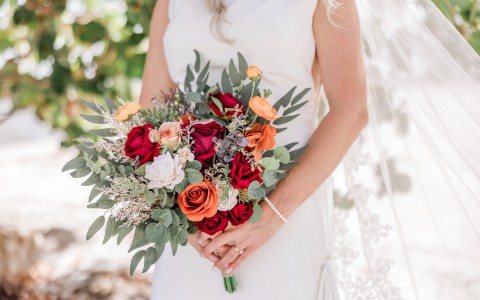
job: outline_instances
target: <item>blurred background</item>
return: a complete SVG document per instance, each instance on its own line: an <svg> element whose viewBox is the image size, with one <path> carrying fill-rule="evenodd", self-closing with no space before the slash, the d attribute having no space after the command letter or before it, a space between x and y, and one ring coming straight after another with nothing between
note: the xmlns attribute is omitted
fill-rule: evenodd
<svg viewBox="0 0 480 300"><path fill-rule="evenodd" d="M107 98L120 97L127 100L138 100L146 51L148 47L148 27L155 0L150 0L3 0L0 5L0 212L0 299L148 299L151 272L131 277L127 274L130 258L126 244L118 246L113 240L101 247L102 236L85 242L85 231L99 212L85 208L90 188L81 186L79 182L60 172L62 165L77 154L72 146L74 138L85 133L90 127L77 116L84 111L79 99L96 100L101 103ZM480 53L480 0L434 0L436 4L476 51Z"/></svg>

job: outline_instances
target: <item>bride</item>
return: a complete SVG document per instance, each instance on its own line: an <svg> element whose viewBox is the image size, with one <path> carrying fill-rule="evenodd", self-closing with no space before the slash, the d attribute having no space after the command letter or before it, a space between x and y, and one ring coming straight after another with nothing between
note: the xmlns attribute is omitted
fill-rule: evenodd
<svg viewBox="0 0 480 300"><path fill-rule="evenodd" d="M361 133L373 121L366 102L370 93L366 78L375 78L366 71L360 18L355 1L331 0L308 0L304 1L276 0L255 1L251 0L158 0L151 20L150 43L144 71L141 103L143 108L152 107L151 99L160 93L174 89L185 77L186 65L193 62L193 49L199 50L203 61L211 61L210 82L219 81L226 62L240 51L250 64L261 67L263 71L261 88L270 89L276 93L269 98L273 103L294 84L300 88L313 87L306 96L310 101L301 110L301 116L289 123L289 128L277 135L277 146L299 141L299 147L308 144L308 148L286 178L268 196L275 206L288 220L288 225L262 201L263 214L261 221L232 228L216 236L196 234L189 236L189 246L179 249L175 259L167 251L156 265L152 286L152 299L319 299L339 299L336 277L332 265L334 245L333 186L332 175ZM235 272L239 290L230 296L226 294L221 283L221 272L228 274ZM318 121L318 113L321 102L322 91L328 103L328 112ZM382 175L389 172L385 166Z"/></svg>

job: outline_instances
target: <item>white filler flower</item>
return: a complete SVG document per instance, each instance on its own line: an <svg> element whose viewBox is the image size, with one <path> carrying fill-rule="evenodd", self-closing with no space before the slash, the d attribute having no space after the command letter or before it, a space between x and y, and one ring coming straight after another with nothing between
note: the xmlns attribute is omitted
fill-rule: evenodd
<svg viewBox="0 0 480 300"><path fill-rule="evenodd" d="M219 203L218 210L221 211L228 211L232 209L238 202L237 195L238 197L239 192L238 190L231 187L228 191L228 199L225 201L220 201ZM222 188L222 192L227 192L223 190Z"/></svg>
<svg viewBox="0 0 480 300"><path fill-rule="evenodd" d="M182 168L180 157L176 154L173 158L169 152L165 153L167 154L160 155L154 158L154 160L152 164L146 166L146 173L145 177L150 181L147 188L161 188L165 187L171 189L172 189L179 183L183 180L185 176L185 172Z"/></svg>

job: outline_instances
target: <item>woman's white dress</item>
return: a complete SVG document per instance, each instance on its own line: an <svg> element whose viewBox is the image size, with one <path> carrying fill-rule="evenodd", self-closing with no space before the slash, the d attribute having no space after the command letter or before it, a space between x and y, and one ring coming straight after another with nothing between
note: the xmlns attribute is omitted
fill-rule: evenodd
<svg viewBox="0 0 480 300"><path fill-rule="evenodd" d="M209 82L219 82L221 72L232 57L236 60L237 52L241 52L249 64L258 66L264 71L260 89L270 89L274 92L269 98L273 103L293 86L298 86L298 92L310 86L312 90L304 97L310 101L300 111L300 116L290 123L287 130L277 135L277 146L296 142L305 145L318 124L317 112L318 100L313 91L312 64L314 60L315 44L311 23L318 0L293 1L289 0L243 0L225 1L228 7L226 17L228 23L223 24L227 37L235 41L231 44L224 43L214 38L210 30L211 13L203 0L170 0L169 11L170 22L164 37L165 53L171 78L176 82L183 83L187 65L194 62L194 48L200 52L203 62L211 61ZM330 177L318 190L289 216L289 223L284 225L269 241L245 260L235 273L239 290L233 294L227 294L224 290L221 272L212 271L212 263L201 257L192 246L180 247L174 258L170 251L165 251L155 268L152 286L152 300L186 299L207 300L226 299L264 300L269 299L329 300L338 298L337 289L331 261L333 246L333 206L332 181Z"/></svg>

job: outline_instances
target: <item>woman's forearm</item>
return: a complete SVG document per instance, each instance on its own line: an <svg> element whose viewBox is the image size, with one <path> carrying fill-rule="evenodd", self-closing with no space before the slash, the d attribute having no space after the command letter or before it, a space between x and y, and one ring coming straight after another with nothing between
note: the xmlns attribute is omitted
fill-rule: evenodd
<svg viewBox="0 0 480 300"><path fill-rule="evenodd" d="M323 119L309 140L307 149L302 156L298 159L299 164L293 167L286 178L280 182L276 189L269 194L269 198L274 204L285 216L289 215L315 191L333 172L342 160L346 153L368 121L367 111L362 109L358 111L350 110L330 111Z"/></svg>
<svg viewBox="0 0 480 300"><path fill-rule="evenodd" d="M168 0L158 0L153 11L150 27L149 40L149 48L147 53L142 82L142 88L140 98L140 103L144 109L153 107L151 100L162 93L169 93L175 86L170 77L167 66L164 50L163 39L165 30L168 24Z"/></svg>

